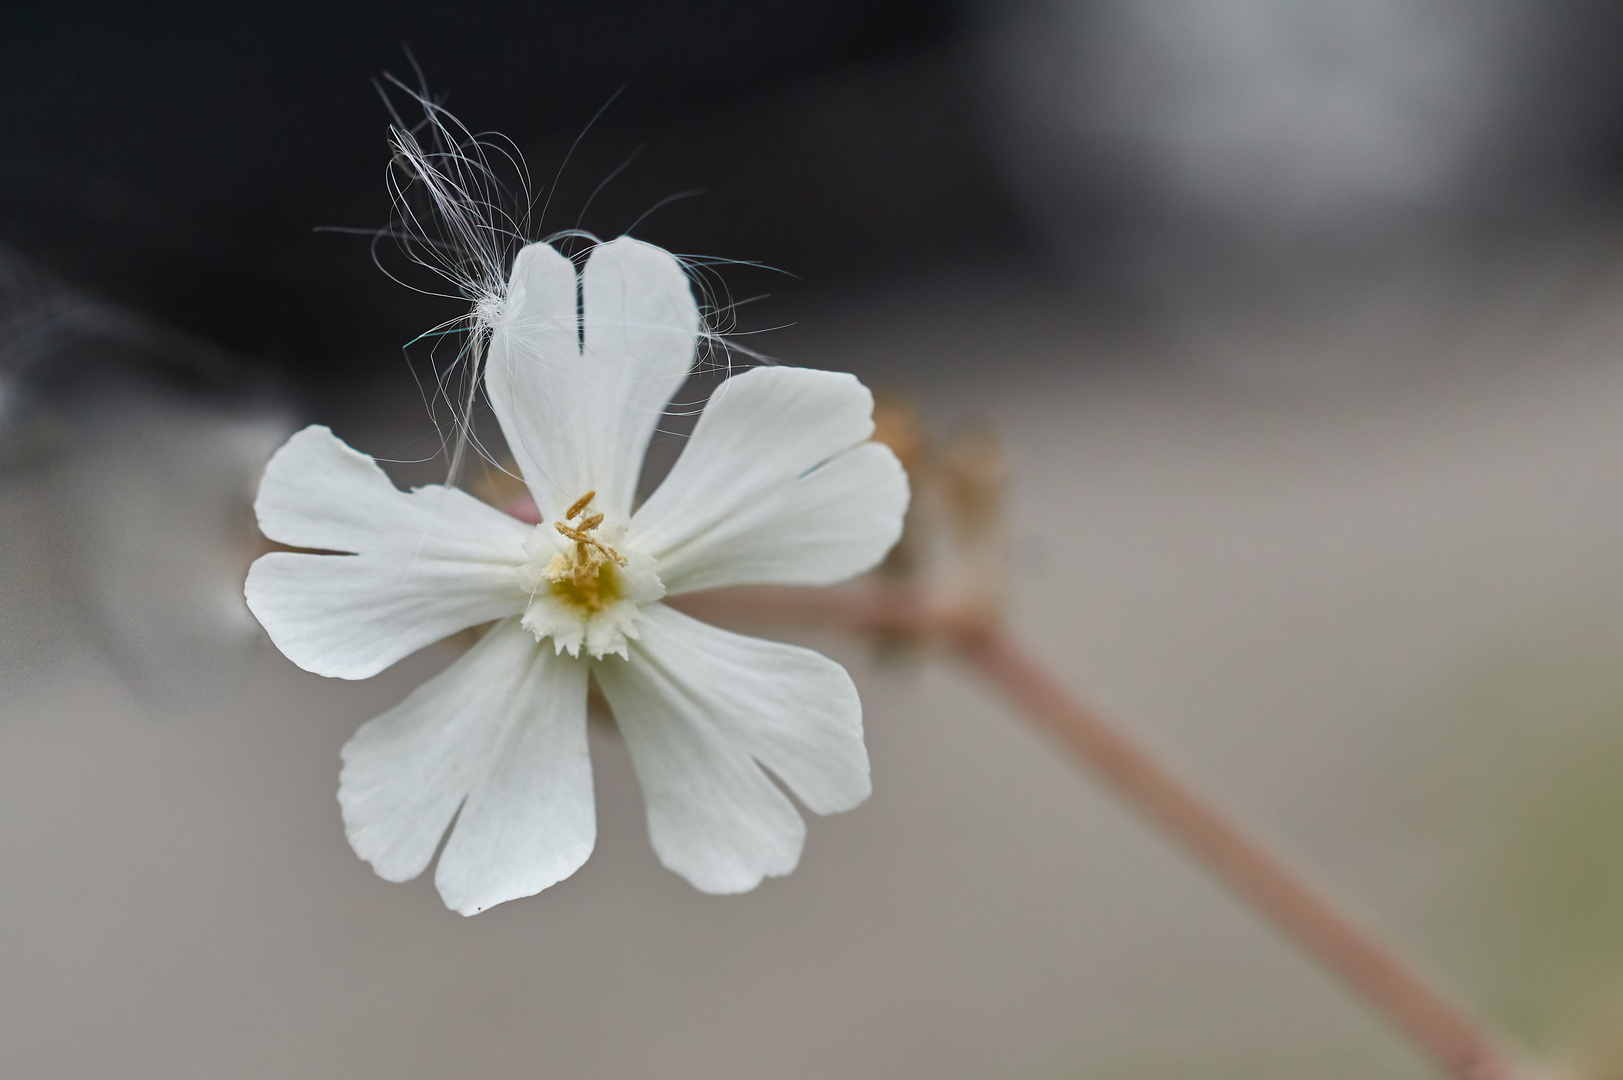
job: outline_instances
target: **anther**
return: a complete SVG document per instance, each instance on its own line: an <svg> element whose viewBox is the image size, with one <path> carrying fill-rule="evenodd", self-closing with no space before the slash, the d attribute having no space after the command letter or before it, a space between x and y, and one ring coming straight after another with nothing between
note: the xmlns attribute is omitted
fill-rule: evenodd
<svg viewBox="0 0 1623 1080"><path fill-rule="evenodd" d="M586 508L595 496L595 489L584 494L572 504L565 514L565 520L572 520ZM601 514L597 518L601 522Z"/></svg>

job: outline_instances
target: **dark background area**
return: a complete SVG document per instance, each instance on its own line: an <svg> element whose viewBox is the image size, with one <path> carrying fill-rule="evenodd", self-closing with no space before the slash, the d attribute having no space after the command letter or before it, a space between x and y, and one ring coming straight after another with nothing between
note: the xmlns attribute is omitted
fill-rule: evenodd
<svg viewBox="0 0 1623 1080"><path fill-rule="evenodd" d="M1500 0L1480 5L1394 0L1355 10L1320 0L1281 6L1182 0L1154 9L1121 0L880 0L438 4L300 0L282 4L11 4L0 24L0 242L77 289L313 387L402 373L401 346L467 307L403 289L375 266L368 238L319 230L387 225L388 112L373 83L387 71L414 83L413 56L430 91L475 132L501 132L522 151L546 213L531 238L578 225L605 238L627 231L682 254L741 260L723 276L732 299L772 295L739 313L743 329L782 326L806 315L805 294L1014 270L1012 289L1066 279L1068 312L1121 321L1142 337L1181 324L1202 340L1231 316L1248 325L1260 309L1302 326L1332 310L1394 326L1393 306L1440 307L1432 292L1480 294L1487 266L1522 266L1550 236L1570 248L1615 210L1623 146L1623 8L1597 0ZM1401 352L1383 337L1366 351Z"/></svg>
<svg viewBox="0 0 1623 1080"><path fill-rule="evenodd" d="M367 238L318 232L319 226L374 227L387 223L387 111L370 81L387 71L414 82L408 47L435 95L472 129L509 135L526 155L539 198L552 197L538 235L577 225L613 237L666 197L702 188L657 210L638 225L638 236L680 252L761 262L795 276L742 269L727 282L744 294L895 271L1008 243L1012 215L970 128L978 122L966 83L961 21L942 0L573 4L367 3L14 5L0 37L0 239L89 294L135 309L216 344L309 377L361 376L398 365L400 344L459 310L454 302L425 299L389 281L373 264ZM615 100L579 142L554 192L554 177L576 139L610 98Z"/></svg>

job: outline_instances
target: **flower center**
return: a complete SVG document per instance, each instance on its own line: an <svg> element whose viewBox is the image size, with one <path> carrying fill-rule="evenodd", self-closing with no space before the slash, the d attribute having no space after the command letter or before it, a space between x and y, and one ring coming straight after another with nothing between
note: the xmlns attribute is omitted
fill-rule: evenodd
<svg viewBox="0 0 1623 1080"><path fill-rule="evenodd" d="M526 561L516 568L518 585L529 598L521 624L539 641L551 637L557 649L578 657L583 649L595 659L610 653L628 656L628 638L635 638L640 606L659 600L665 593L651 560L627 545L628 522L605 520L605 514L590 509L596 493L588 490L552 525L538 525L524 545Z"/></svg>
<svg viewBox="0 0 1623 1080"><path fill-rule="evenodd" d="M592 534L603 524L604 516L601 512L582 517L596 493L590 490L570 507L563 520L554 524L557 532L572 543L572 549L554 555L544 572L552 594L565 602L594 613L620 598L619 576L614 568L627 566L627 558ZM578 523L570 525L578 517L582 518Z"/></svg>

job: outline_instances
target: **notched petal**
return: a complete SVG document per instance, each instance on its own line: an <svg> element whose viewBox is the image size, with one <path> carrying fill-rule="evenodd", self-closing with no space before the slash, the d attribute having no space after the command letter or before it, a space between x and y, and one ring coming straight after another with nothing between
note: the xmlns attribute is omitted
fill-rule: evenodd
<svg viewBox="0 0 1623 1080"><path fill-rule="evenodd" d="M459 630L514 614L525 604L517 576L529 527L461 491L436 485L405 492L396 489L372 459L346 446L324 427L310 427L294 435L269 462L255 505L263 530L270 539L298 547L351 553L337 556L275 551L254 562L244 587L248 605L281 651L302 668L322 675L354 679L369 677L410 653Z"/></svg>
<svg viewBox="0 0 1623 1080"><path fill-rule="evenodd" d="M871 393L851 375L802 368L760 367L729 379L718 388L671 473L632 520L631 542L658 559L661 577L671 594L724 586L763 583L806 585L831 585L874 567L899 538L910 492L905 471L888 447L867 441L873 430Z"/></svg>
<svg viewBox="0 0 1623 1080"><path fill-rule="evenodd" d="M786 875L798 864L806 825L795 808L762 769L767 768L814 813L848 810L863 801L871 790L867 753L863 744L860 700L842 667L810 650L726 632L657 604L648 607L628 660L606 659L593 668L624 736L643 790L651 841L662 863L704 892L729 893L751 890L766 876Z"/></svg>
<svg viewBox="0 0 1623 1080"><path fill-rule="evenodd" d="M454 816L455 823L435 877L446 905L466 915L537 892L572 874L588 857L595 841L595 816L585 724L586 670L584 664L555 656L509 619L488 632L470 651L395 707L362 727L345 747L339 795L347 833L354 850L388 881L403 881L421 874Z"/></svg>
<svg viewBox="0 0 1623 1080"><path fill-rule="evenodd" d="M547 245L530 245L519 255L509 289L508 309L493 329L486 370L486 387L504 434L545 518L554 521L587 490L597 492L597 505L618 519L629 516L637 477L651 435L694 362L699 324L698 308L687 278L675 256L657 247L624 237L593 248L580 275L581 323L576 322L575 272L569 260Z"/></svg>

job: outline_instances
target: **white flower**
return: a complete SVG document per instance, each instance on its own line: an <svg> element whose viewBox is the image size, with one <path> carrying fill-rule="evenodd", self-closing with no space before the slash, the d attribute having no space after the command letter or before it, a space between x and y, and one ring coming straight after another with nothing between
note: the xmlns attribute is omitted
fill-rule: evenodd
<svg viewBox="0 0 1623 1080"><path fill-rule="evenodd" d="M623 734L643 789L651 840L661 862L707 893L741 892L796 866L806 830L800 815L766 770L815 813L849 810L871 791L858 696L844 669L813 651L720 631L659 602L666 595L748 583L831 584L872 567L899 537L908 481L890 449L870 441L872 395L851 375L787 367L756 367L721 384L667 479L639 509L632 506L636 480L653 428L693 363L700 319L689 284L676 259L660 249L625 238L595 247L578 278L572 261L542 243L521 250L491 332L485 390L543 519L532 527L450 486L398 491L376 464L319 426L296 433L268 463L255 508L269 539L319 553L275 552L256 561L246 581L247 602L277 645L296 665L325 676L361 679L462 628L497 621L472 649L389 711L364 725L345 747L339 798L350 843L386 880L402 881L422 873L454 818L435 878L445 903L466 915L541 890L575 872L594 847L595 817L586 730L588 676L596 678Z"/></svg>

